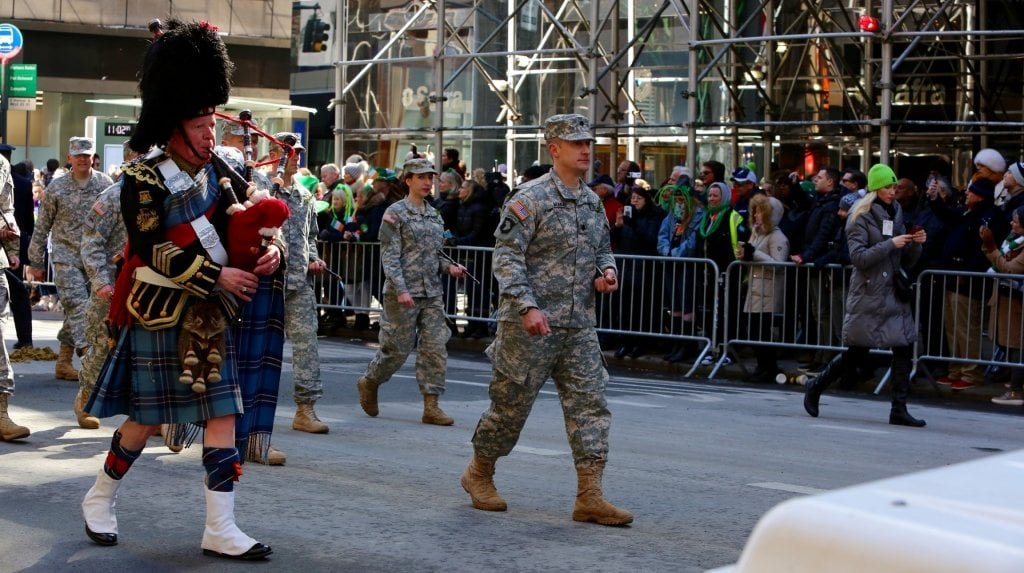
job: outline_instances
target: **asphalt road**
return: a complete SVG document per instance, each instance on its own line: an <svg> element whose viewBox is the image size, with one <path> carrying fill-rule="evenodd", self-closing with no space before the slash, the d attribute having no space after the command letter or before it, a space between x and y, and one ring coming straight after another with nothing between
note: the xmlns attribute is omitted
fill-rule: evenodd
<svg viewBox="0 0 1024 573"><path fill-rule="evenodd" d="M507 513L475 511L457 482L471 455L470 437L478 417L488 404L489 363L479 353L453 352L449 359L448 388L441 405L457 422L446 428L420 424L421 403L412 372L413 359L381 392L381 416L369 419L359 408L353 384L374 352L371 344L323 338L321 350L326 394L316 409L332 433L317 436L292 431L291 369L286 365L273 443L289 456L284 468L248 464L237 488L237 521L246 532L275 548L267 563L239 564L202 556L199 546L204 517L199 447L173 455L154 439L128 475L118 499L119 546L94 546L84 534L79 504L102 464L116 420L105 420L101 431L79 430L70 409L77 384L52 379L53 363L16 364L18 390L12 401L12 416L34 432L25 442L0 444L0 571L302 571L460 572L465 571L701 571L736 561L756 521L779 501L1020 448L1024 417L1014 410L911 403L912 413L929 421L924 430L888 426L886 400L850 394L824 396L820 419L803 414L799 387L758 387L730 381L689 381L674 375L613 369L608 395L613 414L611 456L605 476L606 497L636 515L632 527L610 528L571 521L575 478L557 398L551 385L543 390L516 450L497 464L496 484L510 505ZM36 320L36 342L55 346L56 321Z"/></svg>

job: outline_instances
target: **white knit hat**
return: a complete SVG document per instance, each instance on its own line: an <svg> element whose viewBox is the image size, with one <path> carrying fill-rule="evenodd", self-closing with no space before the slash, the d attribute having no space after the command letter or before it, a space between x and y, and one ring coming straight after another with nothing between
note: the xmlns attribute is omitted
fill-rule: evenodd
<svg viewBox="0 0 1024 573"><path fill-rule="evenodd" d="M1014 162L1010 164L1008 169L1016 181L1019 186L1024 186L1024 165L1020 162Z"/></svg>
<svg viewBox="0 0 1024 573"><path fill-rule="evenodd" d="M1006 162L1002 155L996 150L989 148L985 148L978 152L974 159L974 164L977 166L982 165L997 173L1004 173L1006 170Z"/></svg>

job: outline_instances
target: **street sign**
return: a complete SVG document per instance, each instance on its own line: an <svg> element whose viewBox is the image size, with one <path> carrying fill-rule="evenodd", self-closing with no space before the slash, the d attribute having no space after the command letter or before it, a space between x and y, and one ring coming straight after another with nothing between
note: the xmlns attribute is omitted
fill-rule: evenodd
<svg viewBox="0 0 1024 573"><path fill-rule="evenodd" d="M37 85L37 68L36 64L11 64L9 96L12 98L35 98Z"/></svg>
<svg viewBox="0 0 1024 573"><path fill-rule="evenodd" d="M28 98L26 97L11 97L8 101L8 109L16 111L34 111L37 106L37 101L35 97Z"/></svg>
<svg viewBox="0 0 1024 573"><path fill-rule="evenodd" d="M23 38L21 32L15 25L4 23L0 25L0 59L5 63L19 54L23 46Z"/></svg>

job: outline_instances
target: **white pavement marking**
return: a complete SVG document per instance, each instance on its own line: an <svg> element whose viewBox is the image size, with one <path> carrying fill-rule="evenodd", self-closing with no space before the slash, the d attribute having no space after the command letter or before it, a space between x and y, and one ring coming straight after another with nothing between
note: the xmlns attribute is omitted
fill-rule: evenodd
<svg viewBox="0 0 1024 573"><path fill-rule="evenodd" d="M774 482L761 482L757 483L746 484L751 487L756 487L760 488L801 494L812 495L826 492L827 490L804 486Z"/></svg>
<svg viewBox="0 0 1024 573"><path fill-rule="evenodd" d="M824 424L813 424L812 427L827 429L839 430L860 433L882 435L889 434L890 432L886 430L878 430L858 428L844 426Z"/></svg>

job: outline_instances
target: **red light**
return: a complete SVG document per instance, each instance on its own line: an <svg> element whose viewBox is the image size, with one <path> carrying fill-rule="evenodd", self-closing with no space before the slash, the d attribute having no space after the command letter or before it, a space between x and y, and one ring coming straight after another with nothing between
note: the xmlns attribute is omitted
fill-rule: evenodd
<svg viewBox="0 0 1024 573"><path fill-rule="evenodd" d="M880 26L879 22L876 18L868 16L863 16L859 18L858 22L860 29L864 32L868 32L873 33L878 32Z"/></svg>

